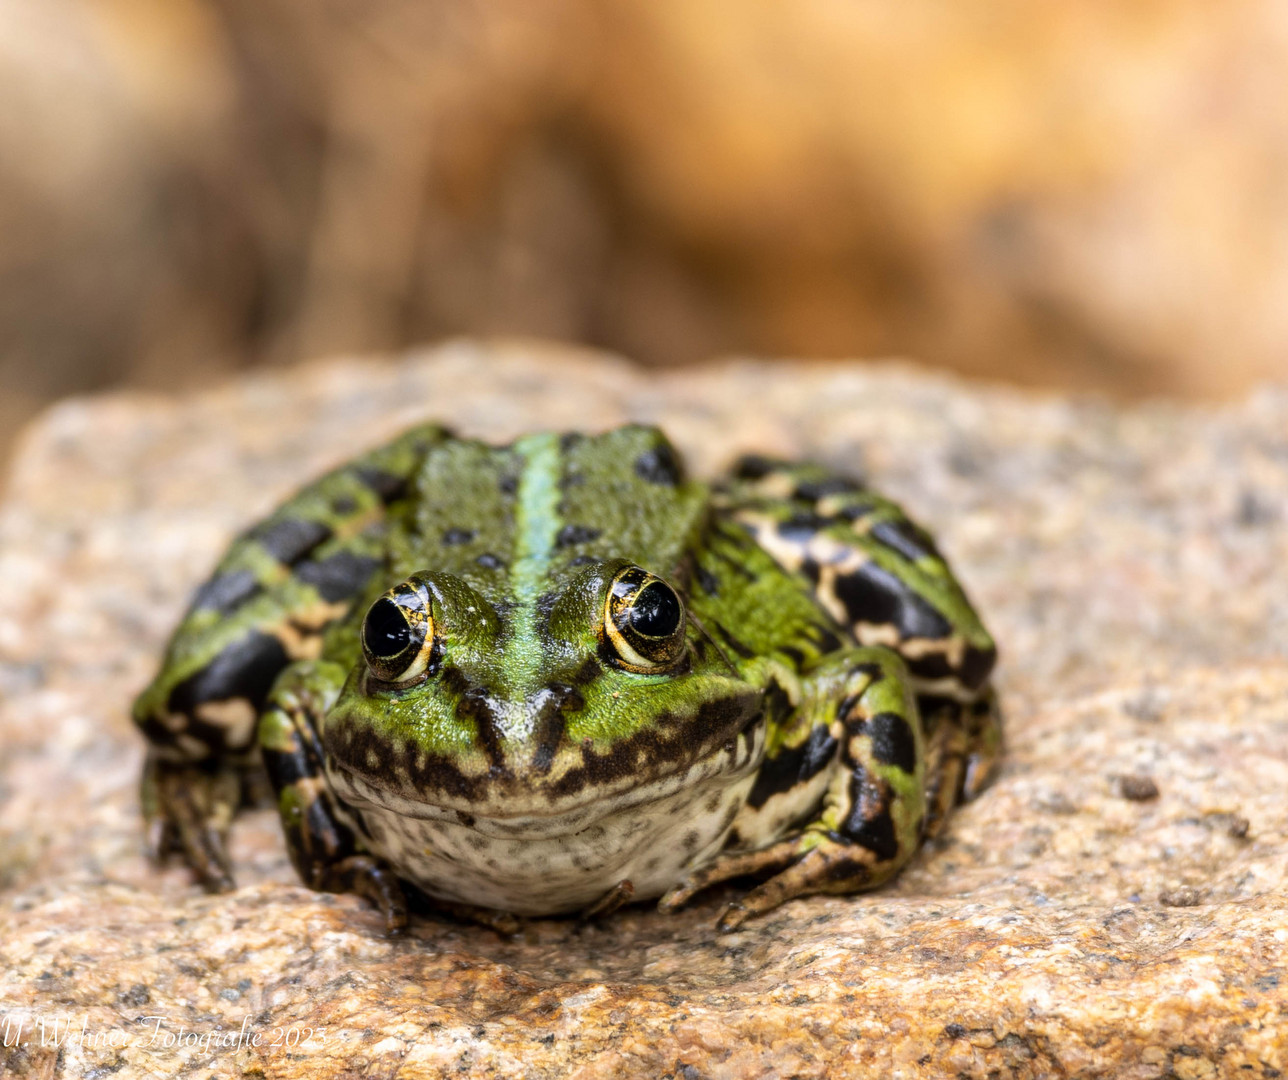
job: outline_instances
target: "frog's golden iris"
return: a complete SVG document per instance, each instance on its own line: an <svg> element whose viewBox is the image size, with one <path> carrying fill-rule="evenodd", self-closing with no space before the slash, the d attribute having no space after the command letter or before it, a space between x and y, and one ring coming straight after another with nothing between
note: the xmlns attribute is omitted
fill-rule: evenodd
<svg viewBox="0 0 1288 1080"><path fill-rule="evenodd" d="M604 651L613 663L629 671L645 673L665 670L674 665L684 652L686 617L683 602L668 583L637 566L628 566L615 575L609 588L603 621L610 649Z"/></svg>
<svg viewBox="0 0 1288 1080"><path fill-rule="evenodd" d="M428 673L437 643L427 592L415 582L407 582L376 600L367 611L361 630L362 649L369 669L376 678L385 683L402 684L424 677Z"/></svg>
<svg viewBox="0 0 1288 1080"><path fill-rule="evenodd" d="M726 931L796 896L870 889L893 876L958 801L980 791L998 751L1001 725L988 681L996 649L934 544L889 501L828 468L746 458L728 479L710 486L686 479L674 450L656 429L631 426L597 436L538 434L495 448L425 425L319 479L234 543L179 625L158 675L135 703L134 718L151 745L143 785L157 848L177 847L209 888L232 886L225 840L242 769L267 766L294 866L313 889L359 892L379 905L390 933L406 924L402 879L461 914L502 926L512 914L603 913L629 897L673 909L707 886L740 876L761 879L719 918Z"/></svg>

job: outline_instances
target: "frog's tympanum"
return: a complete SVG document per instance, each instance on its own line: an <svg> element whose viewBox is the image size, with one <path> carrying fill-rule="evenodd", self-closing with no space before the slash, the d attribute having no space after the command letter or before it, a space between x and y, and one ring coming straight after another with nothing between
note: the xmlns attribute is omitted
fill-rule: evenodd
<svg viewBox="0 0 1288 1080"><path fill-rule="evenodd" d="M539 434L496 448L425 425L319 479L237 539L193 601L133 714L150 744L143 795L156 851L176 848L209 888L232 886L225 841L248 767L267 766L295 869L312 889L362 894L380 907L390 933L406 925L405 880L446 909L496 925L514 924L509 914L604 913L627 901L655 899L672 910L712 884L745 877L754 886L724 910L719 925L726 931L797 896L865 890L889 880L959 800L979 792L997 755L1000 726L988 680L996 648L931 539L887 499L823 467L744 458L728 479L710 486L688 478L661 432L633 425L598 436Z"/></svg>

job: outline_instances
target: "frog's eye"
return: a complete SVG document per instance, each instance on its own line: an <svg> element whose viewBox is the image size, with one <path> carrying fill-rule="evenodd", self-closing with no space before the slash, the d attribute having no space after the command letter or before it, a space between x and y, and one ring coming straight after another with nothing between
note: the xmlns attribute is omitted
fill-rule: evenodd
<svg viewBox="0 0 1288 1080"><path fill-rule="evenodd" d="M633 565L622 570L614 578L608 592L604 617L605 636L618 665L630 671L644 673L653 672L670 667L679 659L684 649L686 620L684 605L675 590L663 580Z"/></svg>
<svg viewBox="0 0 1288 1080"><path fill-rule="evenodd" d="M434 625L424 597L419 590L408 590L400 586L375 601L365 616L361 633L362 648L370 671L382 682L402 683L421 678L427 671L433 658L434 644Z"/></svg>

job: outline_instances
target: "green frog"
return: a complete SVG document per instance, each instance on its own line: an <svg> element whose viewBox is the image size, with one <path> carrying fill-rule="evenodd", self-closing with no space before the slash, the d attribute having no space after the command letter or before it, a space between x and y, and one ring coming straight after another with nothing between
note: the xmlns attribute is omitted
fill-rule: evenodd
<svg viewBox="0 0 1288 1080"><path fill-rule="evenodd" d="M719 881L757 881L719 915L724 932L795 897L872 889L894 876L955 804L980 792L998 755L1001 722L989 681L996 647L930 537L889 500L825 467L748 457L714 485L690 479L661 431L634 425L600 434L535 434L495 447L424 425L318 479L238 538L192 601L133 716L149 744L142 794L153 851L177 850L209 889L233 886L225 840L250 770L267 767L293 865L309 888L367 896L393 934L407 926L406 882L449 911L501 927L517 916L608 912L625 902L655 899L668 912Z"/></svg>

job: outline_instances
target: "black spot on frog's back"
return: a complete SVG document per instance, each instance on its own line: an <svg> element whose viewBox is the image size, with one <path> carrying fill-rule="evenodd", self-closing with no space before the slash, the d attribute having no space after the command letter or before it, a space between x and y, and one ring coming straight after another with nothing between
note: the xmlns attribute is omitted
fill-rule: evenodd
<svg viewBox="0 0 1288 1080"><path fill-rule="evenodd" d="M332 603L352 598L363 590L371 576L382 564L380 559L341 550L325 559L300 563L294 571L296 577L315 588L324 601Z"/></svg>
<svg viewBox="0 0 1288 1080"><path fill-rule="evenodd" d="M238 698L246 699L257 709L262 705L276 676L290 660L281 641L275 636L257 631L250 631L228 646L200 671L174 686L169 695L168 704L171 712L193 716L197 707L203 703Z"/></svg>
<svg viewBox="0 0 1288 1080"><path fill-rule="evenodd" d="M848 574L837 575L833 591L844 607L850 623L889 624L894 625L903 638L939 639L951 635L952 627L946 618L893 574L872 562L866 562Z"/></svg>
<svg viewBox="0 0 1288 1080"><path fill-rule="evenodd" d="M579 524L567 524L560 529L556 537L556 548L563 548L592 541L598 538L601 534L601 529Z"/></svg>
<svg viewBox="0 0 1288 1080"><path fill-rule="evenodd" d="M781 467L783 463L777 460L759 455L749 454L738 459L731 472L734 479L747 480L759 480Z"/></svg>
<svg viewBox="0 0 1288 1080"><path fill-rule="evenodd" d="M673 449L668 443L662 442L636 456L634 464L635 474L649 483L672 487L678 485L682 479L682 467Z"/></svg>
<svg viewBox="0 0 1288 1080"><path fill-rule="evenodd" d="M320 522L301 518L288 518L269 522L252 529L249 535L256 541L275 559L287 565L293 564L330 537L333 533L328 526Z"/></svg>
<svg viewBox="0 0 1288 1080"><path fill-rule="evenodd" d="M828 496L853 493L861 490L859 483L851 478L842 476L831 476L820 479L800 481L795 487L793 494L795 498L815 502Z"/></svg>
<svg viewBox="0 0 1288 1080"><path fill-rule="evenodd" d="M799 512L793 514L778 524L776 530L780 536L787 540L800 543L807 542L829 524L829 520L811 512Z"/></svg>
<svg viewBox="0 0 1288 1080"><path fill-rule="evenodd" d="M869 534L877 541L911 561L915 561L925 558L938 558L939 554L930 536L912 523L905 520L880 522L872 526Z"/></svg>
<svg viewBox="0 0 1288 1080"><path fill-rule="evenodd" d="M383 503L387 505L405 496L408 489L408 478L401 476L370 466L355 466L354 475L367 487L376 493Z"/></svg>
<svg viewBox="0 0 1288 1080"><path fill-rule="evenodd" d="M208 610L227 615L263 590L253 572L247 569L243 569L215 575L201 586L194 595L190 607L191 611Z"/></svg>

